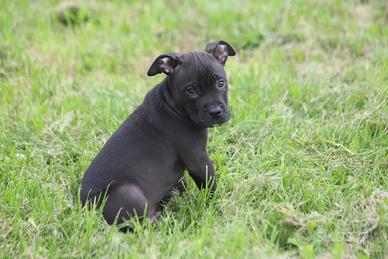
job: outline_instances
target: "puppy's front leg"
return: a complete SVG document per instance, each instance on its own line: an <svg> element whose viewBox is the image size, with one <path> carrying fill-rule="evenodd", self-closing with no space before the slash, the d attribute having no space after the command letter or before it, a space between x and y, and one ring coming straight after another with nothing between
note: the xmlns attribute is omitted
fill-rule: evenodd
<svg viewBox="0 0 388 259"><path fill-rule="evenodd" d="M203 152L201 155L197 156L193 159L186 162L186 165L190 175L193 179L200 190L205 189L206 187L210 188L210 195L213 195L217 187L217 183L216 179L213 165L209 158L207 152Z"/></svg>

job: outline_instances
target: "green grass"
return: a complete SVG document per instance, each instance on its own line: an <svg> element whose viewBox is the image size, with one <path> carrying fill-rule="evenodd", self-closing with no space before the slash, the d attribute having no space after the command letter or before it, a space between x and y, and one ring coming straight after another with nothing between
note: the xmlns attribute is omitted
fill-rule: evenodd
<svg viewBox="0 0 388 259"><path fill-rule="evenodd" d="M80 2L83 12L89 19L87 23L78 22L73 26L64 26L55 19L55 11L59 1L0 1L0 257L106 257L110 256L156 258L182 257L265 258L269 257L382 258L388 256L388 5L385 0L341 1L320 0L270 1L165 1L90 1ZM220 187L211 202L189 180L189 191L171 202L159 222L137 227L136 234L122 234L104 223L99 212L82 209L76 195L84 172L105 141L120 124L141 102L144 96L163 76L147 78L146 73L153 59L161 53L205 48L207 42L219 39L228 40L238 51L238 56L229 59L226 66L230 84L230 104L233 114L231 122L210 131L208 148L217 170Z"/></svg>

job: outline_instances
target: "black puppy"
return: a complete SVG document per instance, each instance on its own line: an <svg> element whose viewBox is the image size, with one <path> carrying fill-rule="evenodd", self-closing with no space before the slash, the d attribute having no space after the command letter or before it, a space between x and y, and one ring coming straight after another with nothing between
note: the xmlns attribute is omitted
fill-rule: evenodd
<svg viewBox="0 0 388 259"><path fill-rule="evenodd" d="M140 217L146 216L154 221L160 214L160 204L168 200L172 190L183 176L183 172L186 168L198 187L202 188L211 187L212 193L217 187L214 169L206 149L208 133L207 128L220 124L229 120L228 99L227 95L228 87L226 75L223 67L228 57L236 55L234 49L227 43L223 41L207 44L205 51L200 51L181 54L174 53L160 55L152 64L147 74L153 76L162 72L168 76L147 94L143 102L124 122L108 141L91 164L84 176L81 186L81 198L83 206L89 202L96 202L99 207L106 196L106 201L103 211L104 218L110 225L116 221L121 224L135 214Z"/></svg>

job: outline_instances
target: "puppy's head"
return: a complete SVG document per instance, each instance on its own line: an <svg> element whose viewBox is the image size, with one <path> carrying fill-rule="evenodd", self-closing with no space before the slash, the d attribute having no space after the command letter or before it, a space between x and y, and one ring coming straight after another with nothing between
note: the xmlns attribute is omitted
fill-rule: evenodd
<svg viewBox="0 0 388 259"><path fill-rule="evenodd" d="M184 110L187 116L197 125L201 127L212 127L225 122L229 120L230 116L228 106L228 84L224 68L227 58L236 54L233 48L225 40L207 44L205 51L188 52L184 54L172 53L160 55L153 63L148 71L148 75L152 76L162 72L169 77L169 84L175 103Z"/></svg>

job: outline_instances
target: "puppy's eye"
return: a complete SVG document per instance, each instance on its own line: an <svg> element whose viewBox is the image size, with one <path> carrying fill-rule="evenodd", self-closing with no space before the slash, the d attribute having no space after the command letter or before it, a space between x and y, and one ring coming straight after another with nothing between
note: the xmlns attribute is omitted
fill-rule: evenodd
<svg viewBox="0 0 388 259"><path fill-rule="evenodd" d="M211 78L213 81L217 81L219 77L215 74L213 74L212 73Z"/></svg>
<svg viewBox="0 0 388 259"><path fill-rule="evenodd" d="M186 93L190 95L194 95L198 93L197 92L194 87L189 87L186 89Z"/></svg>
<svg viewBox="0 0 388 259"><path fill-rule="evenodd" d="M220 88L223 88L225 85L225 81L224 80L220 80L217 82L217 86Z"/></svg>

